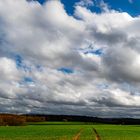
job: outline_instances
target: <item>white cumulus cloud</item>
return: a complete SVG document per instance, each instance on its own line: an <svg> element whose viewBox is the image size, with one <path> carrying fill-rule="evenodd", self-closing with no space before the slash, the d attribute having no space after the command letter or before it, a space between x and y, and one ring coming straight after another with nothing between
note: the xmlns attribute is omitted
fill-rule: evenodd
<svg viewBox="0 0 140 140"><path fill-rule="evenodd" d="M131 17L128 13L116 11L108 8L106 4L102 2L103 13L95 13L86 8L88 5L92 5L94 1L80 1L80 3L76 5L74 15L68 15L63 5L60 1L52 0L48 1L42 5L34 1L27 2L26 0L5 0L0 2L0 73L1 77L0 82L0 103L1 107L0 112L38 113L59 114L63 114L62 111L66 114L85 115L89 115L105 117L140 117L138 110L140 106L140 90L139 86L140 82L140 46L139 48L140 40L139 29L140 17Z"/></svg>

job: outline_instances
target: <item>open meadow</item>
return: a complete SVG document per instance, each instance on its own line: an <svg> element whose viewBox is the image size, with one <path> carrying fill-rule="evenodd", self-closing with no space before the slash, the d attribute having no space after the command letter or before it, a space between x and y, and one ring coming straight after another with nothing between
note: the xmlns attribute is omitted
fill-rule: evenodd
<svg viewBox="0 0 140 140"><path fill-rule="evenodd" d="M25 126L1 126L0 129L0 140L73 140L74 137L78 134L79 134L79 139L82 140L95 140L95 133L93 132L93 128L95 128L99 134L101 138L101 140L140 140L140 125L116 125L96 124L89 123L73 122L42 122L40 123L29 123L29 125Z"/></svg>

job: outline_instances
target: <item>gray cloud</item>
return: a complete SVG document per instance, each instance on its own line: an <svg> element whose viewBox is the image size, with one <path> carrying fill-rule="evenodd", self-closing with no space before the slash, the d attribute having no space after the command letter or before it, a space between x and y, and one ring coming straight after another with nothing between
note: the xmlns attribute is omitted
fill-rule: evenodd
<svg viewBox="0 0 140 140"><path fill-rule="evenodd" d="M48 1L43 5L41 5L37 2L28 2L24 0L7 0L3 1L0 1L0 73L1 77L0 82L0 112L25 113L39 113L62 114L62 109L64 114L86 115L90 115L106 117L140 117L138 110L140 106L140 90L139 86L140 82L140 56L139 41L140 43L139 29L140 17L131 17L129 14L107 9L100 14L93 13L82 5L82 6L76 4L74 16L69 16L66 12L62 3L54 0ZM62 68L72 69L71 73L64 72L60 70ZM20 57L17 63L16 56L20 56ZM101 53L97 54L100 49Z"/></svg>

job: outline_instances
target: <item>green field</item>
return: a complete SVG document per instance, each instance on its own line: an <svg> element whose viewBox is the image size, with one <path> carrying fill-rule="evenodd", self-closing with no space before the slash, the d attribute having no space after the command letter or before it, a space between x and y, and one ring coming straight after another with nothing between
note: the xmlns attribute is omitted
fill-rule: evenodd
<svg viewBox="0 0 140 140"><path fill-rule="evenodd" d="M91 124L81 123L75 122L77 123L65 122L47 122L43 123L38 123L30 124L26 126L15 126L17 127L9 126L1 126L0 129L0 140L72 140L73 137L82 129L80 140L94 140L95 138L92 128L95 128L98 132L103 140L140 140L140 125L131 125L133 126L127 125L115 125L95 124Z"/></svg>

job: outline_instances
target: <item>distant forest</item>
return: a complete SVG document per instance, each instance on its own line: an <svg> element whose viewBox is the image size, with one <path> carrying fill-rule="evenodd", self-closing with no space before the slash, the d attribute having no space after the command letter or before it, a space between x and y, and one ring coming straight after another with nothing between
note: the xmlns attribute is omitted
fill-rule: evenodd
<svg viewBox="0 0 140 140"><path fill-rule="evenodd" d="M0 125L3 126L10 126L27 125L29 121L30 122L36 122L53 121L58 121L73 122L71 121L80 122L91 122L96 123L113 124L130 125L136 125L140 124L140 119L128 118L100 118L96 117L82 116L63 115L46 115L30 114L19 115L7 114L0 114Z"/></svg>

